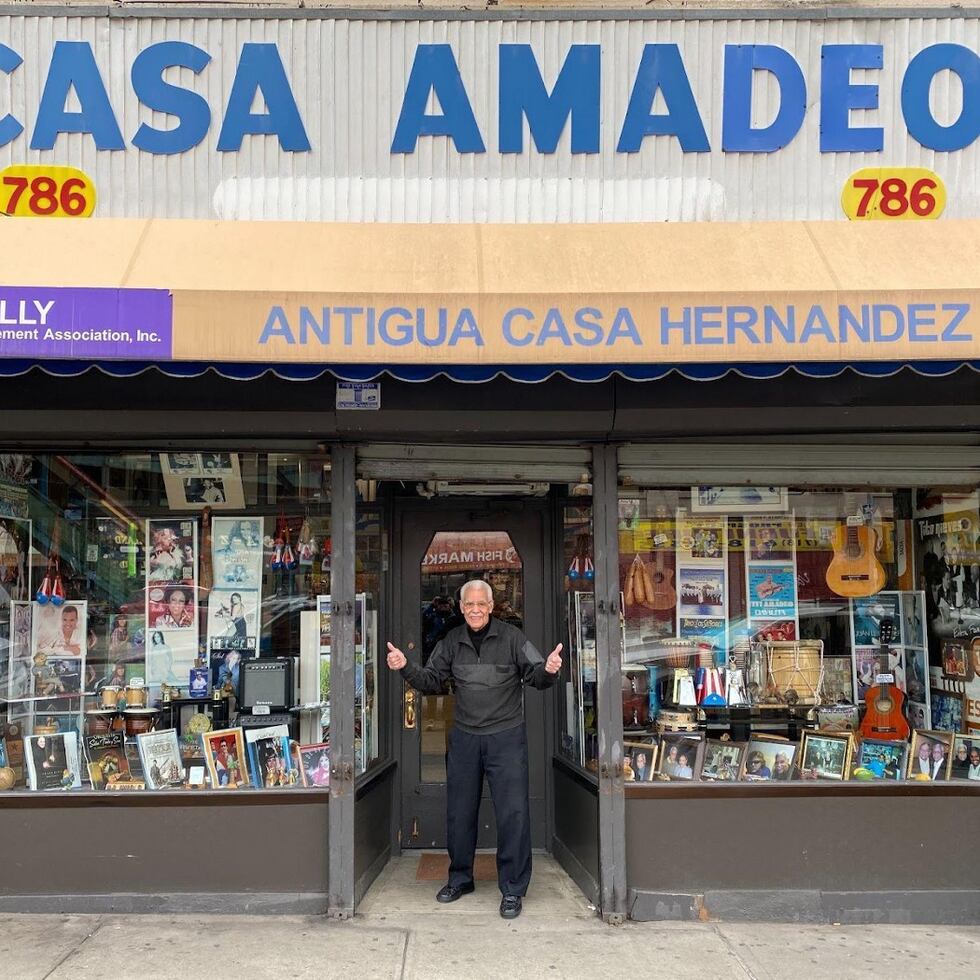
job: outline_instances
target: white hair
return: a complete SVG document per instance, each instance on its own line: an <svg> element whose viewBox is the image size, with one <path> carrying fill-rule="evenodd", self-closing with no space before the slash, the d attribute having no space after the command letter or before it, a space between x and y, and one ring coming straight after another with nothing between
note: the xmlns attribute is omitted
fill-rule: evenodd
<svg viewBox="0 0 980 980"><path fill-rule="evenodd" d="M493 603L493 591L489 583L481 579L473 579L466 582L460 589L460 601L464 602L467 591L473 588L478 588L483 591L488 601Z"/></svg>

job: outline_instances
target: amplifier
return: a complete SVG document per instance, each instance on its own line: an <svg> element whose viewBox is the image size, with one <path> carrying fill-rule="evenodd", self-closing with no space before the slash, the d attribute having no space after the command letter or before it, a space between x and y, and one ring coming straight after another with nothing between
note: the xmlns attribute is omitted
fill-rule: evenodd
<svg viewBox="0 0 980 980"><path fill-rule="evenodd" d="M293 694L292 673L293 662L291 656L242 660L240 669L239 705L245 710L260 706L283 710L292 706L294 702Z"/></svg>

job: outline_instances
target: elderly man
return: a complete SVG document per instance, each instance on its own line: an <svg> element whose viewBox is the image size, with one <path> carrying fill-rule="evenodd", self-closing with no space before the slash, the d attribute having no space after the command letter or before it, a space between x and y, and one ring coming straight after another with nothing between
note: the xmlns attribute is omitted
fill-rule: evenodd
<svg viewBox="0 0 980 980"><path fill-rule="evenodd" d="M436 645L426 667L409 663L402 651L388 642L388 668L401 671L405 680L423 694L441 694L446 681L451 679L456 697L455 724L448 737L447 768L447 835L450 864L449 881L436 895L438 902L449 903L474 890L473 873L478 818L484 775L488 778L497 824L497 866L501 916L510 919L518 917L531 875L531 853L527 748L522 687L525 683L542 690L555 683L562 664L560 644L545 658L515 626L491 617L494 593L487 582L473 579L463 586L460 594L465 623L450 630Z"/></svg>

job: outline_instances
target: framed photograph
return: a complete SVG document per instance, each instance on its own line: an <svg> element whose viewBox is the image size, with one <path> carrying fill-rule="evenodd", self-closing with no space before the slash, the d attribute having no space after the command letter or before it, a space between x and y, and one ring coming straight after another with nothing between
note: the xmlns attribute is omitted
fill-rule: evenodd
<svg viewBox="0 0 980 980"><path fill-rule="evenodd" d="M661 745L655 770L655 774L667 777L669 780L692 781L697 779L701 768L704 745L704 733L664 733L661 737Z"/></svg>
<svg viewBox="0 0 980 980"><path fill-rule="evenodd" d="M290 749L288 725L280 724L264 728L250 729L245 732L245 738L253 785L257 788L279 788L298 785L302 779L294 764Z"/></svg>
<svg viewBox="0 0 980 980"><path fill-rule="evenodd" d="M789 509L788 488L783 487L729 486L692 486L691 491L691 511L697 513L726 513L730 510L745 513L785 512Z"/></svg>
<svg viewBox="0 0 980 980"><path fill-rule="evenodd" d="M651 744L637 741L626 741L624 745L624 780L630 782L652 782L656 771L655 767L658 751L658 746L655 742Z"/></svg>
<svg viewBox="0 0 980 980"><path fill-rule="evenodd" d="M968 654L968 647L966 642L954 641L947 641L943 643L941 654L943 675L945 679L964 682L972 680L973 676L972 662Z"/></svg>
<svg viewBox="0 0 980 980"><path fill-rule="evenodd" d="M299 746L299 753L301 768L302 782L304 786L311 787L328 788L330 783L329 742L323 742L314 744Z"/></svg>
<svg viewBox="0 0 980 980"><path fill-rule="evenodd" d="M915 730L912 735L908 759L907 778L924 781L948 781L952 760L952 746L954 735L950 733L932 730Z"/></svg>
<svg viewBox="0 0 980 980"><path fill-rule="evenodd" d="M769 736L755 735L748 742L743 765L739 780L756 782L767 781L788 781L794 779L794 766L799 744Z"/></svg>
<svg viewBox="0 0 980 980"><path fill-rule="evenodd" d="M248 785L249 777L242 728L234 728L205 733L202 736L204 752L212 787L216 789L229 789L242 788Z"/></svg>
<svg viewBox="0 0 980 980"><path fill-rule="evenodd" d="M934 730L957 733L965 732L964 694L956 691L940 690L933 688L931 692L931 726Z"/></svg>
<svg viewBox="0 0 980 980"><path fill-rule="evenodd" d="M81 787L81 773L77 733L70 731L66 733L31 736L24 739L29 789L36 791L65 790Z"/></svg>
<svg viewBox="0 0 980 980"><path fill-rule="evenodd" d="M148 789L159 790L182 785L184 781L184 767L178 744L176 729L168 729L159 731L136 734L137 744L141 761L142 774Z"/></svg>
<svg viewBox="0 0 980 980"><path fill-rule="evenodd" d="M206 506L214 510L239 510L246 506L238 453L160 453L160 464L170 510L199 510Z"/></svg>
<svg viewBox="0 0 980 980"><path fill-rule="evenodd" d="M819 731L805 731L802 736L799 766L801 778L811 779L843 781L849 778L853 743L850 734L838 734Z"/></svg>
<svg viewBox="0 0 980 980"><path fill-rule="evenodd" d="M819 729L825 732L836 733L844 733L856 731L859 723L859 706L848 704L832 704L817 707L816 712Z"/></svg>
<svg viewBox="0 0 980 980"><path fill-rule="evenodd" d="M980 736L975 735L969 736L954 736L950 780L967 780L980 782Z"/></svg>
<svg viewBox="0 0 980 980"><path fill-rule="evenodd" d="M901 741L883 740L866 738L861 741L855 753L855 764L852 770L852 775L860 769L871 773L873 779L902 780L907 766L908 743ZM860 778L870 778L863 774Z"/></svg>
<svg viewBox="0 0 980 980"><path fill-rule="evenodd" d="M747 747L747 743L708 739L706 745L703 764L701 769L700 778L706 781L737 781L742 768Z"/></svg>

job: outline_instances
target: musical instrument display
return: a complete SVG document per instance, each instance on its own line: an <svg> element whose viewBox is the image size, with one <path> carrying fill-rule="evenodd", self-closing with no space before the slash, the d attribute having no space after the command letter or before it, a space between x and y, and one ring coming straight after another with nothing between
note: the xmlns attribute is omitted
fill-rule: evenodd
<svg viewBox="0 0 980 980"><path fill-rule="evenodd" d="M865 714L860 724L859 729L863 737L894 741L906 741L912 731L905 716L905 694L894 683L894 674L881 673L875 679L875 686L867 690ZM894 625L891 619L882 619L880 626L880 656L882 664L888 664L889 645L894 637Z"/></svg>

